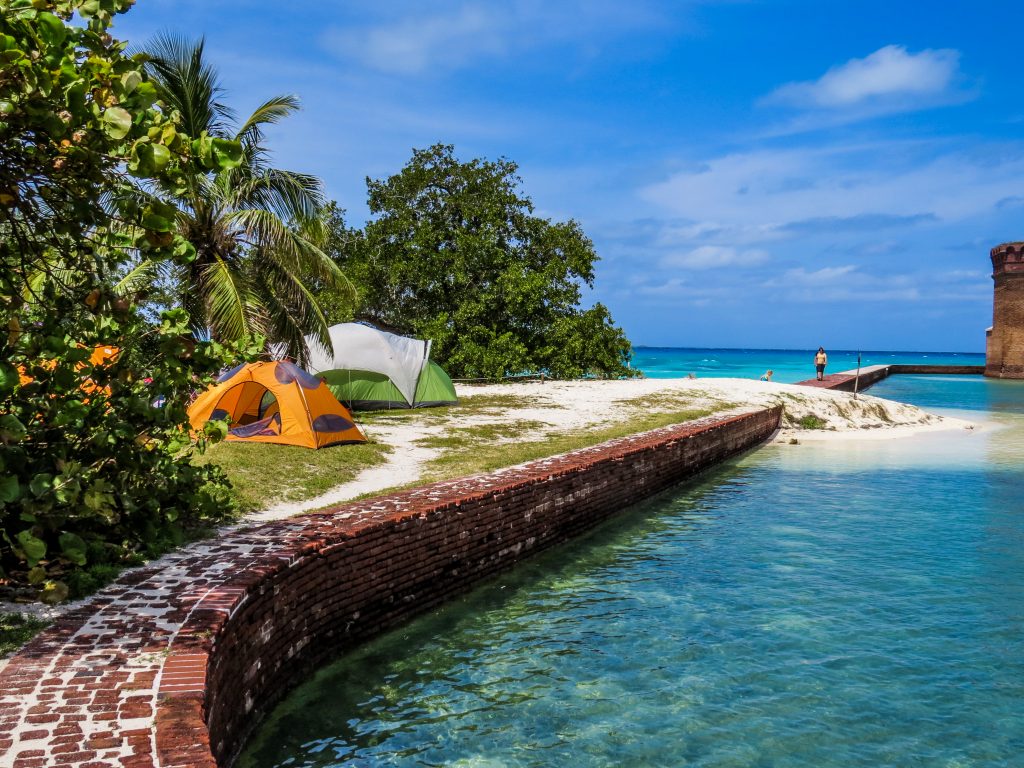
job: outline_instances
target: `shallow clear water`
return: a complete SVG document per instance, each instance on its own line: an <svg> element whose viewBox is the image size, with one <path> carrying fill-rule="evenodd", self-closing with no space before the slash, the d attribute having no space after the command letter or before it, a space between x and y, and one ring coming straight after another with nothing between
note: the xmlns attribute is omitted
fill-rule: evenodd
<svg viewBox="0 0 1024 768"><path fill-rule="evenodd" d="M1024 750L1024 423L1024 384L951 376L942 405L966 409L985 403L1009 403L1008 412L991 414L997 426L901 440L766 446L690 486L633 508L584 539L534 559L443 609L379 639L317 673L280 706L242 759L241 766L395 765L400 766L1002 766L1020 764ZM884 383L921 402L938 397L926 377L898 377Z"/></svg>
<svg viewBox="0 0 1024 768"><path fill-rule="evenodd" d="M815 350L704 349L639 347L634 350L633 366L651 378L680 378L692 373L699 378L713 377L759 378L768 368L774 371L773 380L785 383L793 383L815 377L813 361ZM862 351L861 366L887 364L984 365L984 354L968 353L934 353L879 351ZM858 351L828 350L829 357L828 374L856 368Z"/></svg>

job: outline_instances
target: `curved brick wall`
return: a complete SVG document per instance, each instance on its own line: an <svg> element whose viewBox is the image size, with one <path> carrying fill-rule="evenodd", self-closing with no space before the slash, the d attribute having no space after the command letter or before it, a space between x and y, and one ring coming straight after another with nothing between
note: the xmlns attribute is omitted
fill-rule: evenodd
<svg viewBox="0 0 1024 768"><path fill-rule="evenodd" d="M441 483L270 524L227 531L218 540L193 547L126 576L26 646L0 675L0 765L27 768L67 765L181 768L230 764L253 728L290 688L327 659L460 593L534 552L569 539L634 502L665 489L768 438L779 425L781 407L738 416L661 429L486 475Z"/></svg>

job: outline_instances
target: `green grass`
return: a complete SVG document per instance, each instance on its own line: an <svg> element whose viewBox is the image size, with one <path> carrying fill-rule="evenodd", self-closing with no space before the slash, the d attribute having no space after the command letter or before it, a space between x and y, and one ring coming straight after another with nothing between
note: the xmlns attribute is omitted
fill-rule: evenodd
<svg viewBox="0 0 1024 768"><path fill-rule="evenodd" d="M445 450L474 448L483 443L487 443L513 440L545 426L542 422L527 420L520 420L513 423L497 423L476 425L449 429L442 433L419 439L416 443L425 447Z"/></svg>
<svg viewBox="0 0 1024 768"><path fill-rule="evenodd" d="M441 451L441 455L427 465L424 476L413 485L488 471L560 453L667 425L691 420L735 406L724 402L709 408L693 408L693 396L655 395L618 404L629 414L624 421L598 429L559 433L528 439L545 426L542 422L501 417L518 408L563 408L558 404L546 402L525 403L519 395L490 394L464 397L457 405L415 410L402 409L356 412L356 419L371 439L371 443L337 446L316 450L260 443L224 442L214 446L198 461L218 463L230 478L241 512L259 511L276 503L307 500L354 479L363 470L383 463L391 448L372 441L373 427L385 428L390 424L419 424L436 429L436 433L420 439L417 444ZM477 416L493 418L496 422L460 427L447 427L453 416L461 418Z"/></svg>
<svg viewBox="0 0 1024 768"><path fill-rule="evenodd" d="M49 625L48 621L16 613L0 613L0 658L7 656L19 648L30 640L43 629Z"/></svg>
<svg viewBox="0 0 1024 768"><path fill-rule="evenodd" d="M873 410L876 416L883 422L889 424L893 423L886 408L880 403L873 404Z"/></svg>
<svg viewBox="0 0 1024 768"><path fill-rule="evenodd" d="M813 414L808 414L796 420L796 424L801 428L810 430L819 429L823 429L827 426L827 422L818 416Z"/></svg>
<svg viewBox="0 0 1024 768"><path fill-rule="evenodd" d="M538 440L500 443L473 442L469 445L454 443L439 457L428 463L424 475L417 484L486 472L591 446L610 440L665 426L694 420L731 407L731 403L714 407L639 414L625 421L597 429L549 434Z"/></svg>
<svg viewBox="0 0 1024 768"><path fill-rule="evenodd" d="M298 447L258 443L223 442L214 446L197 460L219 464L231 480L241 512L256 511L282 501L299 501L315 497L336 486L353 480L362 470L383 463L390 448L377 442L332 446L315 450Z"/></svg>

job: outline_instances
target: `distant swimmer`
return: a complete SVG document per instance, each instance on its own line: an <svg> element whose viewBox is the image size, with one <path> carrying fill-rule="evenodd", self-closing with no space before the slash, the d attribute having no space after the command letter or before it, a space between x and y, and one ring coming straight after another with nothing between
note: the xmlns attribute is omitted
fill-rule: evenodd
<svg viewBox="0 0 1024 768"><path fill-rule="evenodd" d="M691 372L690 374L689 372L687 378L691 380L695 379L697 378L695 374Z"/></svg>
<svg viewBox="0 0 1024 768"><path fill-rule="evenodd" d="M772 378L773 374L773 370L769 369L760 377L760 381L766 381L770 382Z"/></svg>
<svg viewBox="0 0 1024 768"><path fill-rule="evenodd" d="M821 382L824 378L824 373L828 360L827 355L823 347L819 347L814 359L817 375L817 380Z"/></svg>

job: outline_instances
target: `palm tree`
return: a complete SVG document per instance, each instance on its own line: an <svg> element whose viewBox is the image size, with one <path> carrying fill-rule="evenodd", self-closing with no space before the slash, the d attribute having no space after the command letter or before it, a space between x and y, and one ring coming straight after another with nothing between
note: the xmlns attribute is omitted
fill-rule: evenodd
<svg viewBox="0 0 1024 768"><path fill-rule="evenodd" d="M223 91L214 68L204 60L204 40L193 43L177 35L159 35L148 48L150 77L166 107L179 113L183 130L195 139L203 134L239 142L242 158L238 166L212 173L197 170L188 177L185 193L172 194L178 205L178 231L196 248L197 258L175 276L181 305L189 311L196 331L221 340L234 340L253 332L266 334L269 343L286 342L291 355L304 362L307 355L304 334L312 334L330 350L326 318L304 279L315 278L322 285L344 289L348 284L335 263L321 250L324 200L320 181L311 175L272 168L264 141L264 129L296 111L300 104L295 96L277 96L260 105L237 129L233 111L221 101Z"/></svg>

